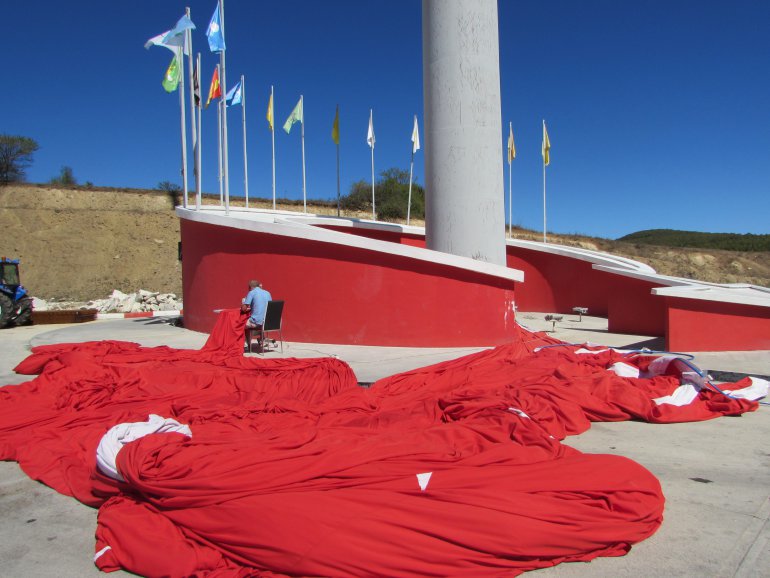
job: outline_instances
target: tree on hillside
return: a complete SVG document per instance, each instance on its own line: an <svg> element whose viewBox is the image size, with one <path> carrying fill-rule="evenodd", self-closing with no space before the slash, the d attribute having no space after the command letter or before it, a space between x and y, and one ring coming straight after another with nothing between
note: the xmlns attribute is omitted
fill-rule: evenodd
<svg viewBox="0 0 770 578"><path fill-rule="evenodd" d="M179 193L182 189L178 184L167 181L162 181L157 184L157 189L165 192L170 194Z"/></svg>
<svg viewBox="0 0 770 578"><path fill-rule="evenodd" d="M62 166L60 170L60 174L58 177L54 177L50 180L50 184L55 185L62 185L69 186L76 185L77 181L74 176L72 167L67 166Z"/></svg>
<svg viewBox="0 0 770 578"><path fill-rule="evenodd" d="M390 221L406 219L409 190L409 172L396 168L391 168L382 172L379 179L375 185L375 193L376 215L379 220ZM361 211L371 211L372 201L371 196L371 183L364 181L358 181L352 184L349 194L341 197L341 207L346 210ZM424 219L425 199L425 191L421 186L413 182L412 187L412 204L410 216L417 219Z"/></svg>
<svg viewBox="0 0 770 578"><path fill-rule="evenodd" d="M2 134L0 137L0 184L7 184L13 182L23 182L26 177L26 170L32 163L32 156L39 148L38 143L33 139L28 137Z"/></svg>

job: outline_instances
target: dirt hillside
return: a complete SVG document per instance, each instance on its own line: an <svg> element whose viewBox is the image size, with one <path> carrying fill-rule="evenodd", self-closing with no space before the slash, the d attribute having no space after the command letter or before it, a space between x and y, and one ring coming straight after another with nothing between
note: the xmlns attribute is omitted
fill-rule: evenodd
<svg viewBox="0 0 770 578"><path fill-rule="evenodd" d="M181 263L178 259L179 223L172 208L177 200L164 192L127 189L87 188L52 188L46 185L24 185L0 186L0 255L20 259L22 282L34 296L49 299L82 301L106 297L115 289L130 293L139 289L182 294ZM770 253L741 253L722 251L685 250L636 245L595 238L549 235L549 239L555 242L626 256L649 264L660 273L715 282L743 282L770 287ZM516 237L538 239L538 235L530 231L514 230ZM337 209L313 206L312 212L331 214ZM251 201L251 206L268 206L267 202ZM281 206L282 209L296 210L296 206Z"/></svg>

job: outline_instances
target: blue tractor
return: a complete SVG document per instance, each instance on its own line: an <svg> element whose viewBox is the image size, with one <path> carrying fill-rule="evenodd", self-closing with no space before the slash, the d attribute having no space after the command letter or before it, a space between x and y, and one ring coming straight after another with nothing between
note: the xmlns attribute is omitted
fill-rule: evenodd
<svg viewBox="0 0 770 578"><path fill-rule="evenodd" d="M20 283L19 270L18 271L19 260L0 257L0 328L12 325L23 325L30 322L32 313L32 301L26 290Z"/></svg>

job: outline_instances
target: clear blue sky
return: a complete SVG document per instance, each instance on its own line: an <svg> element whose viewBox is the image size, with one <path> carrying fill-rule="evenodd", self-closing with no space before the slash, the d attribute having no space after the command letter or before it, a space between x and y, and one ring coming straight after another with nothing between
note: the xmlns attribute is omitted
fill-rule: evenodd
<svg viewBox="0 0 770 578"><path fill-rule="evenodd" d="M513 224L542 230L541 121L545 118L552 146L547 181L549 231L615 238L640 229L659 228L762 234L770 233L770 3L766 0L689 0L620 2L616 0L500 0L499 7L503 144L511 121L518 155L513 164ZM279 128L304 93L308 198L336 199L336 153L330 134L336 104L341 108L341 167L343 195L356 180L370 180L370 151L365 141L370 107L374 109L376 173L390 167L409 168L413 115L417 113L422 133L421 3L417 0L280 1L227 0L225 4L228 85L245 74L250 197L271 197L271 145L265 115L271 84L276 88L277 196L302 199L300 126L287 135ZM28 174L29 182L46 182L64 165L71 166L78 181L101 186L153 188L164 179L180 183L179 105L177 93L167 94L160 85L172 53L162 47L142 48L147 39L172 27L188 4L198 29L193 34L194 52L202 52L204 93L218 58L208 50L205 34L215 0L110 2L88 0L66 3L29 0L3 5L4 31L0 38L4 61L0 132L34 137L41 147ZM243 194L243 156L240 106L229 111L231 195ZM216 114L214 106L204 111L204 192L218 193L216 174ZM424 183L422 150L415 161L416 181ZM508 165L504 176L507 219Z"/></svg>

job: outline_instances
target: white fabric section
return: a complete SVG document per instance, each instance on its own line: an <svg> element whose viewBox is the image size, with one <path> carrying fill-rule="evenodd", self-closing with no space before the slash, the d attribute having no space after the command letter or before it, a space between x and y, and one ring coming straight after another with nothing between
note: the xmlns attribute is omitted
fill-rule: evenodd
<svg viewBox="0 0 770 578"><path fill-rule="evenodd" d="M609 351L609 348L607 348L596 350L591 350L583 348L578 349L574 352L577 354L598 354L607 351Z"/></svg>
<svg viewBox="0 0 770 578"><path fill-rule="evenodd" d="M95 554L93 560L95 562L104 554L108 551L111 550L111 546L105 546L105 547Z"/></svg>
<svg viewBox="0 0 770 578"><path fill-rule="evenodd" d="M675 356L668 355L664 356L658 357L651 362L647 370L642 373L640 377L647 378L662 375L666 372L670 363L677 358Z"/></svg>
<svg viewBox="0 0 770 578"><path fill-rule="evenodd" d="M509 407L508 410L524 418L531 419L525 412L517 408L511 407Z"/></svg>
<svg viewBox="0 0 770 578"><path fill-rule="evenodd" d="M711 376L702 376L695 371L689 370L691 371L683 371L681 377L681 381L684 383L689 383L693 384L700 389L707 387Z"/></svg>
<svg viewBox="0 0 770 578"><path fill-rule="evenodd" d="M735 398L746 399L755 401L767 397L770 386L770 382L759 378L749 377L751 384L750 386L737 390L732 391L728 390L723 390L728 394Z"/></svg>
<svg viewBox="0 0 770 578"><path fill-rule="evenodd" d="M640 376L640 372L638 368L629 364L621 362L616 362L608 368L610 372L611 371L622 377L630 377L637 378Z"/></svg>
<svg viewBox="0 0 770 578"><path fill-rule="evenodd" d="M164 418L158 415L150 414L149 419L145 422L122 423L113 427L105 433L98 445L96 459L98 468L106 475L119 481L125 481L117 470L116 463L117 455L124 445L150 434L159 433L181 433L192 438L192 433L189 427L169 418Z"/></svg>
<svg viewBox="0 0 770 578"><path fill-rule="evenodd" d="M428 472L426 473L421 473L416 475L421 491L425 491L428 485L430 479L432 475L432 472Z"/></svg>
<svg viewBox="0 0 770 578"><path fill-rule="evenodd" d="M685 383L677 388L671 395L653 399L654 402L658 405L667 404L677 406L682 406L689 405L692 401L696 399L700 389L691 383Z"/></svg>

